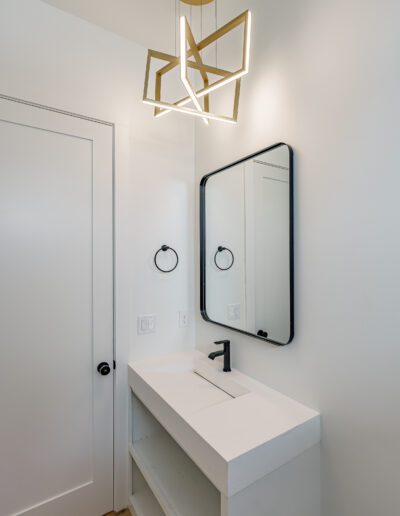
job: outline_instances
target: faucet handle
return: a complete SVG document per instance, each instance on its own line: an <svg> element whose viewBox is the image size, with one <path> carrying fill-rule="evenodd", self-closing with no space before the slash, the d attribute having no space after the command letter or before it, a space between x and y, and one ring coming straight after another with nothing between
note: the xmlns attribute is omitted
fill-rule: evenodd
<svg viewBox="0 0 400 516"><path fill-rule="evenodd" d="M213 343L217 345L221 344L228 345L230 344L230 341L228 340L218 340L220 341L216 341Z"/></svg>
<svg viewBox="0 0 400 516"><path fill-rule="evenodd" d="M229 372L231 371L230 362L230 341L228 340L219 340L221 341L216 341L214 342L216 345L223 344L223 351L214 352L209 355L209 358L223 355L224 357L224 364L223 371L225 372Z"/></svg>

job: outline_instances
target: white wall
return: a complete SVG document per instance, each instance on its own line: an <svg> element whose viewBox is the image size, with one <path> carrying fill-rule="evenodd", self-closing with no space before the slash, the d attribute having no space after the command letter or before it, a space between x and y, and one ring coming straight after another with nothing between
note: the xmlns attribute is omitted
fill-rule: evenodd
<svg viewBox="0 0 400 516"><path fill-rule="evenodd" d="M283 141L293 145L295 156L295 339L288 347L280 348L219 328L197 318L197 346L202 349L213 349L212 341L224 337L233 340L233 366L321 411L323 419L322 454L323 516L393 516L400 511L399 468L400 402L400 356L399 333L400 287L399 199L400 181L399 137L400 133L400 3L396 0L305 0L301 2L290 0L221 0L221 22L249 7L254 11L254 45L250 75L243 80L240 121L236 127L214 123L207 130L200 122L196 128L196 159L197 181L204 174L275 142Z"/></svg>
<svg viewBox="0 0 400 516"><path fill-rule="evenodd" d="M282 349L205 323L197 316L198 348L213 349L212 340L229 334L233 344L234 366L323 412L323 516L393 516L399 512L400 494L398 489L400 357L397 316L400 308L398 219L399 161L397 143L400 127L399 17L400 7L398 0L305 0L299 3L292 0L220 0L220 24L250 5L254 12L254 49L250 76L243 80L239 126L213 124L209 129L197 126L196 145L197 180L205 173L274 142L285 141L295 147L295 284L296 331L294 343ZM193 327L186 331L177 328L177 310L192 306L193 225L192 124L187 118L170 115L155 122L140 101L146 50L35 0L0 0L0 92L116 123L117 271L117 342L121 357L166 352L192 345ZM169 278L155 274L151 267L152 251L165 241L182 252L181 269ZM158 334L148 337L136 338L136 314L151 311L160 314ZM125 485L117 484L121 496Z"/></svg>
<svg viewBox="0 0 400 516"><path fill-rule="evenodd" d="M194 129L192 120L173 114L154 121L150 107L141 104L146 54L145 49L37 0L0 0L0 93L115 123L116 147L116 289L117 381L123 392L127 392L126 365L129 357L163 353L193 347L194 343L193 278L194 263L193 208L194 185L193 156ZM155 272L152 262L153 254L164 242L176 248L181 258L178 270L169 276ZM122 447L119 464L122 470L127 459L125 431L127 400L121 396L116 399L117 417L121 433L117 438ZM136 316L155 312L158 317L158 332L153 335L138 337L136 333ZM192 319L189 329L178 328L178 310L188 310ZM126 493L124 479L120 476L116 486L118 499L122 504Z"/></svg>

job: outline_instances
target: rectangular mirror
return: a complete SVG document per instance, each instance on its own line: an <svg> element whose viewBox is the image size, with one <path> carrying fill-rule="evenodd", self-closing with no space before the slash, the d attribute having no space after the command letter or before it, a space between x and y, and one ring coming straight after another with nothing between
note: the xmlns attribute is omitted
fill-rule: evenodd
<svg viewBox="0 0 400 516"><path fill-rule="evenodd" d="M287 344L292 340L294 332L293 287L293 217L292 150L288 145L280 143L207 175L202 178L200 188L201 306L201 313L205 320L281 345Z"/></svg>

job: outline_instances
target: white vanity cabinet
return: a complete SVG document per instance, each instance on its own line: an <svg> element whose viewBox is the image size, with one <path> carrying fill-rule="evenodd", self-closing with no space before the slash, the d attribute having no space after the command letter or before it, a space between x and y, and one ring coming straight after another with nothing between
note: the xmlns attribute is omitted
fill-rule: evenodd
<svg viewBox="0 0 400 516"><path fill-rule="evenodd" d="M130 446L132 495L130 499L131 512L139 516L320 516L319 458L320 418L318 413L234 370L230 373L220 373L221 363L208 361L202 353L192 351L134 362L129 365L129 382L131 390L131 439Z"/></svg>

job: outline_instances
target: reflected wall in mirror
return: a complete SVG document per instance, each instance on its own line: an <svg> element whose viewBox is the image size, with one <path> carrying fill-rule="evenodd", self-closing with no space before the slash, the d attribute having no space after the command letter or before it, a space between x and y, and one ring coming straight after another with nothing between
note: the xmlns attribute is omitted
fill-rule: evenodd
<svg viewBox="0 0 400 516"><path fill-rule="evenodd" d="M280 345L288 344L293 339L293 236L292 151L288 145L281 143L203 177L200 188L201 288L201 313L205 320L231 328Z"/></svg>

